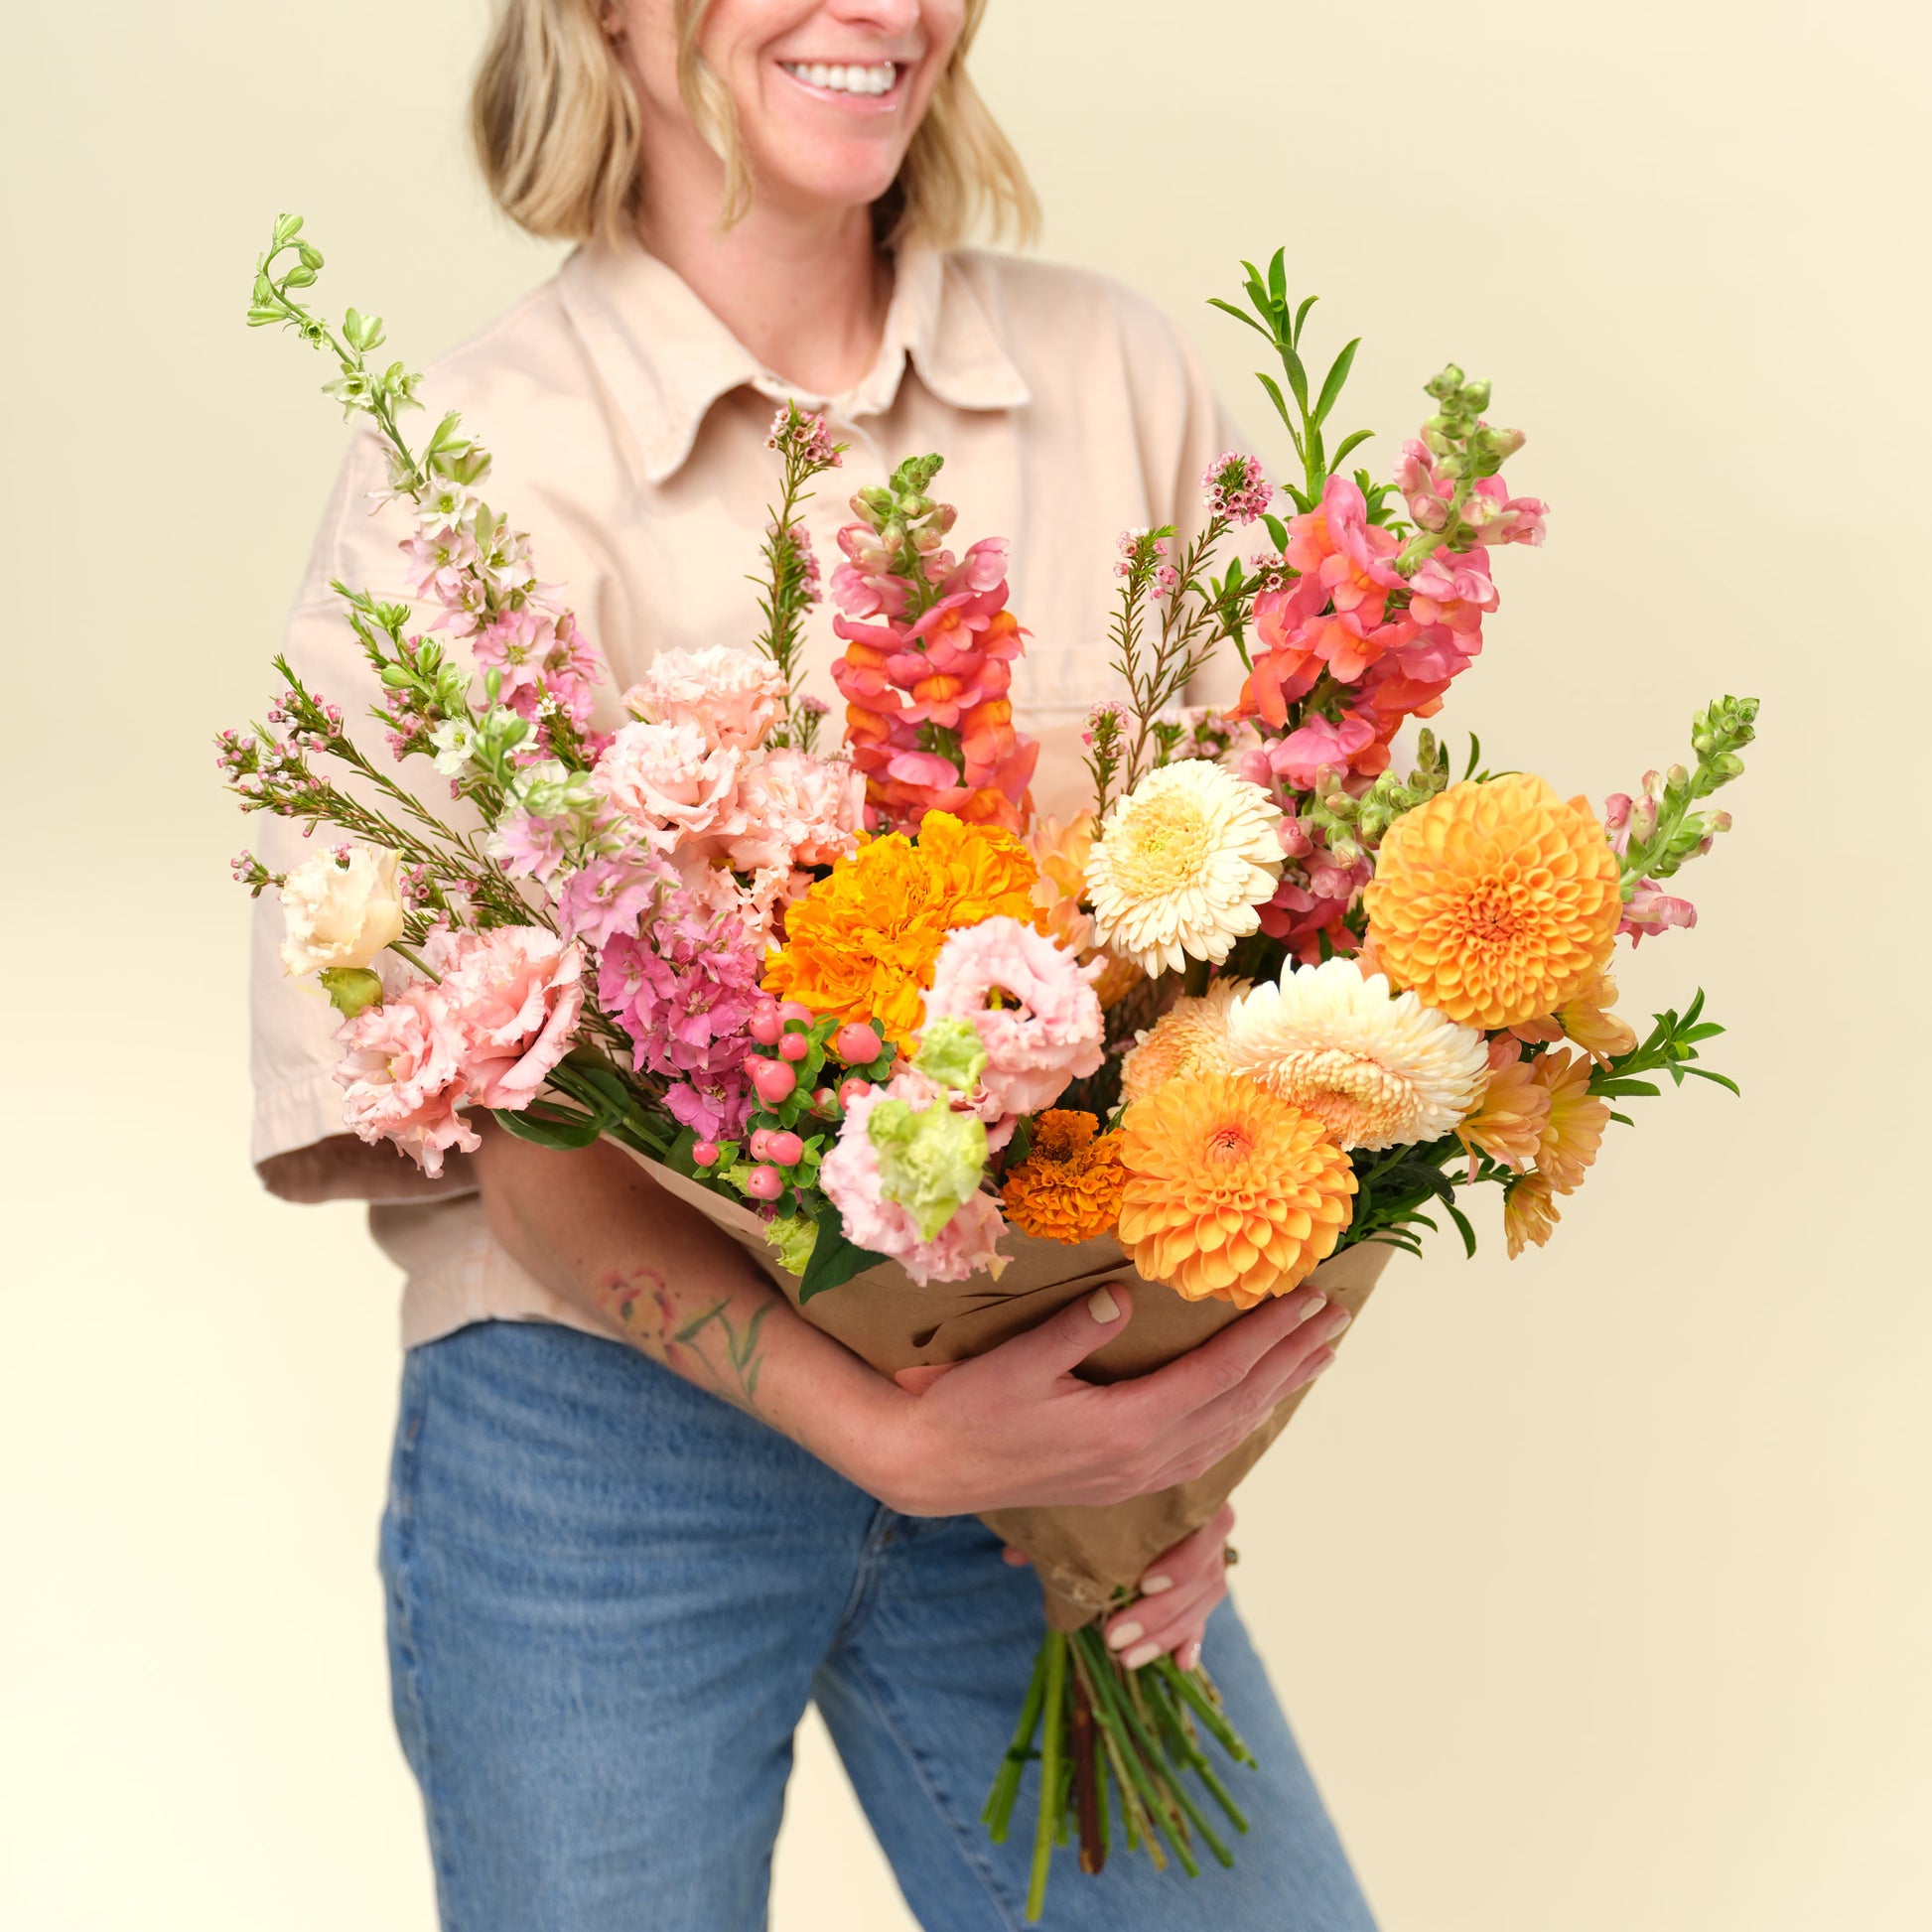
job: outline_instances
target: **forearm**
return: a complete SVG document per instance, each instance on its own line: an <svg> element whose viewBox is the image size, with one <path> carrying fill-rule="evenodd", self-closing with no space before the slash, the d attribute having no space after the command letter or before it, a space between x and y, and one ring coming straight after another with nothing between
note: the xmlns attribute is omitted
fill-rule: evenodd
<svg viewBox="0 0 1932 1932"><path fill-rule="evenodd" d="M912 1400L803 1319L737 1244L690 1207L667 1193L620 1150L604 1145L565 1154L539 1149L485 1123L482 1148L473 1159L491 1232L514 1260L545 1287L671 1371L763 1421L854 1480L876 1488L886 1413Z"/></svg>

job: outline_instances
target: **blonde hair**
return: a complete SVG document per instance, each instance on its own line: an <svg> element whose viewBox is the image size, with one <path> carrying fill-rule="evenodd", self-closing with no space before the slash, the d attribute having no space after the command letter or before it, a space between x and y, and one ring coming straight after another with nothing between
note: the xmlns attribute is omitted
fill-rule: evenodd
<svg viewBox="0 0 1932 1932"><path fill-rule="evenodd" d="M584 241L613 239L633 228L640 190L641 109L601 22L603 0L503 0L472 93L472 134L487 185L498 206L525 230L542 237ZM984 219L990 229L1030 241L1037 230L1040 211L1020 160L966 73L965 58L985 12L986 0L969 0L962 33L892 188L875 207L875 222L884 243L918 239L943 248L957 245ZM699 36L709 0L676 0L679 89L701 133L725 161L727 182L720 222L729 226L748 211L755 188L738 137L730 92L699 52Z"/></svg>

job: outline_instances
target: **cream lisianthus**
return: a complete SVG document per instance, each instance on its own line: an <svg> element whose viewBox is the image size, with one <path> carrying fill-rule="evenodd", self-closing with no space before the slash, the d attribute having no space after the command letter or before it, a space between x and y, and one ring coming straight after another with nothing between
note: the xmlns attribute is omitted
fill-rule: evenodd
<svg viewBox="0 0 1932 1932"><path fill-rule="evenodd" d="M1454 1128L1480 1100L1489 1070L1483 1035L1423 1005L1412 992L1391 997L1387 980L1379 974L1364 978L1349 959L1336 958L1252 988L1233 1008L1228 1019L1228 1056L1231 1067L1320 1120L1339 1148L1372 1150L1435 1140Z"/></svg>
<svg viewBox="0 0 1932 1932"><path fill-rule="evenodd" d="M350 841L315 857L289 873L278 888L286 925L280 959L291 977L323 969L362 968L404 933L404 911L397 884L398 858L393 851Z"/></svg>
<svg viewBox="0 0 1932 1932"><path fill-rule="evenodd" d="M1283 814L1262 788L1206 760L1190 759L1156 768L1110 810L1088 864L1087 881L1098 940L1150 974L1182 969L1188 957L1212 963L1224 962L1235 940L1259 929L1259 906L1273 897L1285 859L1276 833Z"/></svg>

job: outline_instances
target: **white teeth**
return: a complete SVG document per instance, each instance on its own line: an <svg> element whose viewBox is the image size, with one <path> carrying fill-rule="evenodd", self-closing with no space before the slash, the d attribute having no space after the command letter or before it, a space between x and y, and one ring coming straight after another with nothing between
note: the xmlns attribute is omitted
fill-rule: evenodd
<svg viewBox="0 0 1932 1932"><path fill-rule="evenodd" d="M882 95L891 91L897 74L896 63L884 63L873 66L783 63L788 72L813 86L860 95Z"/></svg>

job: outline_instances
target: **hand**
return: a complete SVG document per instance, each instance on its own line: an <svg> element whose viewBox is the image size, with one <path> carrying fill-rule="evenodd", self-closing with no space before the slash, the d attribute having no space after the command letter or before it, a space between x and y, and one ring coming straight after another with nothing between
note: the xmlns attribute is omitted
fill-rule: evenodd
<svg viewBox="0 0 1932 1932"><path fill-rule="evenodd" d="M845 1470L890 1506L910 1515L938 1515L1041 1504L1109 1504L1197 1477L1240 1444L1285 1396L1319 1374L1333 1358L1330 1344L1350 1318L1306 1287L1243 1315L1196 1349L1140 1378L1099 1387L1071 1373L1082 1360L1119 1334L1133 1314L1129 1291L1114 1284L1074 1303L1037 1327L968 1362L901 1371L888 1405L855 1445Z"/></svg>
<svg viewBox="0 0 1932 1932"><path fill-rule="evenodd" d="M1107 1642L1129 1669L1139 1669L1163 1654L1172 1654L1184 1670L1198 1666L1205 1623L1212 1610L1227 1594L1228 1539L1235 1518L1231 1504L1225 1504L1212 1520L1155 1560L1141 1580L1139 1596L1103 1621Z"/></svg>

